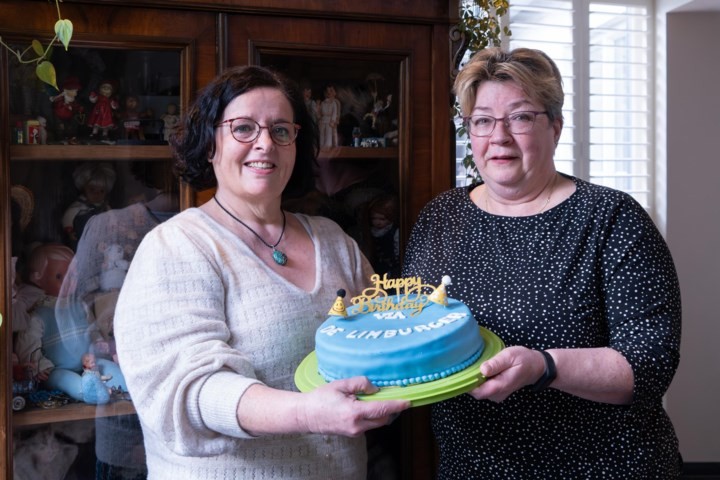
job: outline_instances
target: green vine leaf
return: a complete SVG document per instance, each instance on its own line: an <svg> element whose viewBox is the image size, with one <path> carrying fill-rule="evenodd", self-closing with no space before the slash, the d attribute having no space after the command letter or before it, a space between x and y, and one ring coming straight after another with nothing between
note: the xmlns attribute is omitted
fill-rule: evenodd
<svg viewBox="0 0 720 480"><path fill-rule="evenodd" d="M61 42L64 46L66 51L68 50L70 41L72 37L73 31L73 25L71 21L67 19L59 19L55 25L55 32L57 36Z"/></svg>
<svg viewBox="0 0 720 480"><path fill-rule="evenodd" d="M47 61L43 61L37 65L36 70L36 74L39 79L44 82L52 86L59 91L57 84L57 80L56 73L55 69L51 62Z"/></svg>
<svg viewBox="0 0 720 480"><path fill-rule="evenodd" d="M71 21L66 19L62 19L59 3L63 0L55 0L59 20L54 24L55 36L48 46L47 50L44 50L43 45L37 40L32 40L30 46L22 50L18 49L14 49L5 43L0 35L0 46L5 48L17 57L18 62L22 64L37 63L36 70L37 77L42 81L52 86L59 91L57 84L55 68L48 60L52 54L53 46L58 39L62 43L67 52L73 32L73 25ZM26 53L31 50L35 53L35 58L27 59L23 58Z"/></svg>
<svg viewBox="0 0 720 480"><path fill-rule="evenodd" d="M32 40L31 45L32 48L38 57L42 57L44 54L43 48L41 43L37 40Z"/></svg>

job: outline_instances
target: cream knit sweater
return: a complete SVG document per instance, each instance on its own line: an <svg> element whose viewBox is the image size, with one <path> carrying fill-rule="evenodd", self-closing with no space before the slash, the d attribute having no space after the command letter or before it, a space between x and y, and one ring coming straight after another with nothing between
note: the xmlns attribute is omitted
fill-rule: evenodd
<svg viewBox="0 0 720 480"><path fill-rule="evenodd" d="M324 218L295 215L308 230L315 247L316 283L311 292L305 292L268 269L242 241L199 209L189 209L155 228L145 237L136 253L121 292L115 316L115 333L121 366L142 425L150 479L365 479L366 459L364 440L322 435L282 435L253 438L241 429L236 419L236 407L247 387L258 382L280 389L294 390L293 373L303 358L314 349L314 333L332 305L338 288L345 288L350 296L359 294L373 271L354 241L335 224Z"/></svg>

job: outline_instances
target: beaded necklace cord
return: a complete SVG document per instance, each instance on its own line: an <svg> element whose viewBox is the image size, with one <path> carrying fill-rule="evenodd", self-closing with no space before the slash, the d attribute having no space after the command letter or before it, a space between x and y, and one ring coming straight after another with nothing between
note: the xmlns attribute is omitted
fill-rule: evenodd
<svg viewBox="0 0 720 480"><path fill-rule="evenodd" d="M242 225L255 235L264 245L272 250L272 257L275 263L281 266L286 265L288 260L286 254L276 248L283 238L286 226L286 217L284 212L281 208L281 212L283 220L282 229L279 237L275 244L270 244L263 239L257 232L244 222L234 215L220 203L216 196L213 196L213 198L220 208L233 219Z"/></svg>

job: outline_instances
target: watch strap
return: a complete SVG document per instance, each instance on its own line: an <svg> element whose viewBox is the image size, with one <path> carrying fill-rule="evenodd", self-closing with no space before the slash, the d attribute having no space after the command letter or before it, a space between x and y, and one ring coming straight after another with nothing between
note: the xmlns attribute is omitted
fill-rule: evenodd
<svg viewBox="0 0 720 480"><path fill-rule="evenodd" d="M557 375L556 366L552 356L548 352L544 350L540 350L540 353L543 355L545 363L545 369L541 377L537 381L537 382L530 386L530 389L535 392L541 391L545 389L553 382Z"/></svg>

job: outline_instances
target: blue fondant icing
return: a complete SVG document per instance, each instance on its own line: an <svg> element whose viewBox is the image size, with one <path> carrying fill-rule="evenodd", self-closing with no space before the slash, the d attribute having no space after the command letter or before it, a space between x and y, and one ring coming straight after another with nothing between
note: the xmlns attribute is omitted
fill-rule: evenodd
<svg viewBox="0 0 720 480"><path fill-rule="evenodd" d="M395 386L405 386L438 380L461 371L476 362L483 352L484 344L477 324L466 305L449 297L447 306L431 303L426 306L417 315L417 303L419 299L412 295L402 299L412 308L397 311L403 314L390 314L356 313L357 306L348 308L348 317L330 317L321 325L316 334L316 352L319 374L328 381L361 375L367 376L372 383L380 387ZM379 302L386 305L389 297L382 297Z"/></svg>

